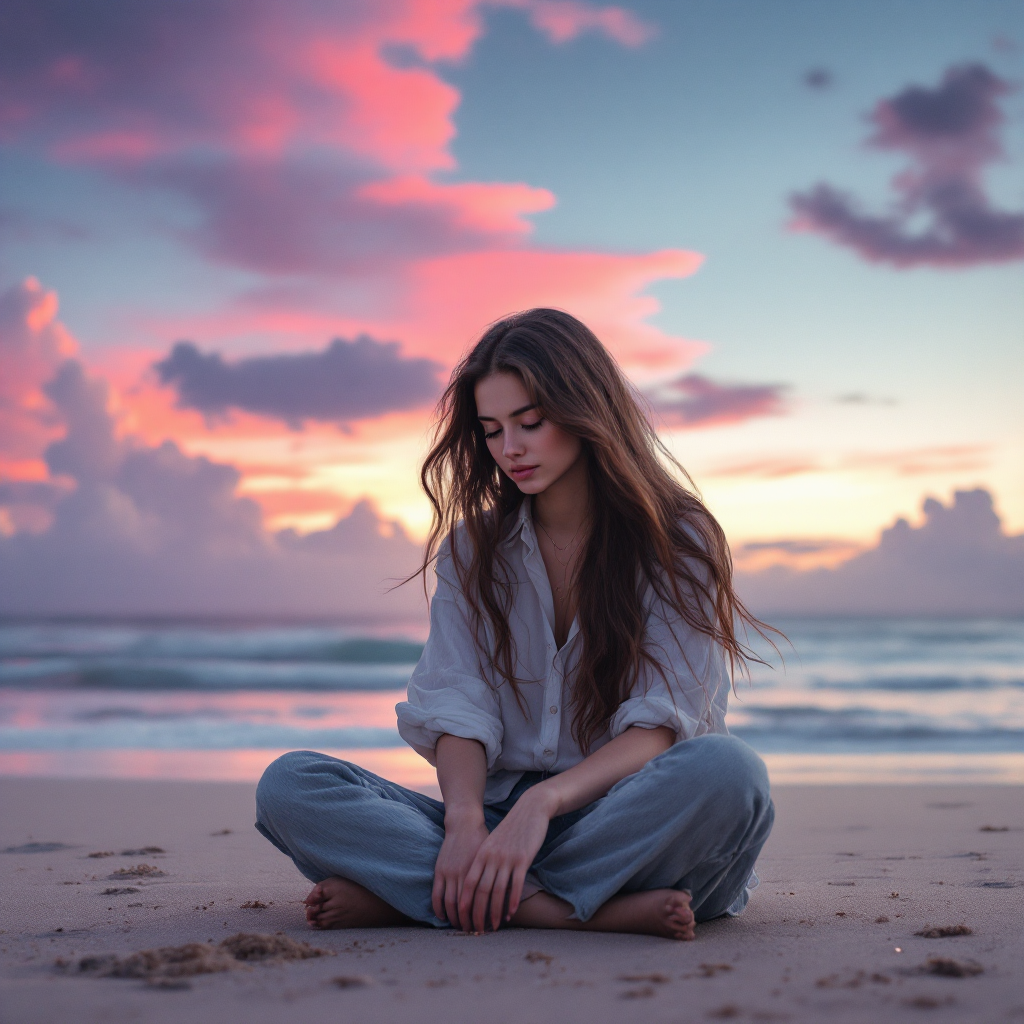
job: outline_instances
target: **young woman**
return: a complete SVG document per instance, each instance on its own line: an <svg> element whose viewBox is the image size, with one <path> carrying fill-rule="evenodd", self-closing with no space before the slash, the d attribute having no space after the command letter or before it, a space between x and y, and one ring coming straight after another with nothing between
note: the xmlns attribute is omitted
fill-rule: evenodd
<svg viewBox="0 0 1024 1024"><path fill-rule="evenodd" d="M436 769L443 802L405 789L352 764L308 751L288 753L268 767L257 790L258 827L316 885L306 900L308 921L317 928L365 927L418 922L479 932L504 925L639 932L690 940L696 922L742 911L755 882L754 863L771 829L773 811L764 764L748 746L728 735L724 722L732 671L744 656L736 624L758 627L732 592L730 556L722 531L705 506L665 468L669 459L621 372L595 336L579 320L554 309L533 309L494 324L455 371L439 407L439 424L421 477L436 514L422 572L434 563L437 582L428 641L397 712L399 732Z"/></svg>

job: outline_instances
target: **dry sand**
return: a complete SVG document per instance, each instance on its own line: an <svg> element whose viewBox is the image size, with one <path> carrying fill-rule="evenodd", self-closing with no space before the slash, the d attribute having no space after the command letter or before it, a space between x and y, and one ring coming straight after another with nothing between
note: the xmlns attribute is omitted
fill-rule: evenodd
<svg viewBox="0 0 1024 1024"><path fill-rule="evenodd" d="M138 1022L306 1022L449 1021L525 1024L548 1022L879 1021L1024 1021L1024 788L1008 786L780 787L776 827L759 865L763 883L743 917L702 925L693 943L629 936L510 930L480 938L422 929L309 932L299 906L310 885L253 829L251 784L0 779L0 852L0 913L0 1023L17 1024ZM155 977L114 977L76 970L82 957L119 957L104 964L167 963L159 955L127 960L133 953L191 943L205 944L176 956L219 964L214 973ZM260 954L237 963L238 949L274 952L273 940L245 939L220 945L238 932L304 941L333 955L290 960ZM914 933L961 925L972 933L930 938Z"/></svg>

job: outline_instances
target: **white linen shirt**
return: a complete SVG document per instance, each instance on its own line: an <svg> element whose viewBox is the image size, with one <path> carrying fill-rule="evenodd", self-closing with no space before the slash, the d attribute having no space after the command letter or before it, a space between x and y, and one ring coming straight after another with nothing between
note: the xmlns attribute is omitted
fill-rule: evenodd
<svg viewBox="0 0 1024 1024"><path fill-rule="evenodd" d="M573 622L564 646L558 650L554 635L554 609L552 593L534 529L530 498L525 498L512 529L501 545L515 582L509 620L514 644L516 678L519 682L523 708L475 643L469 609L452 566L449 547L443 545L436 563L437 588L432 600L430 635L408 686L408 700L397 705L399 735L433 765L436 742L444 734L477 740L485 747L488 773L484 803L493 804L505 799L525 770L558 773L578 764L585 756L572 734L571 682L579 660L578 621ZM605 732L592 743L593 751L632 726L672 728L678 741L706 733L726 733L725 719L730 683L721 647L664 606L649 587L646 647L664 672L645 664L628 698L618 707Z"/></svg>

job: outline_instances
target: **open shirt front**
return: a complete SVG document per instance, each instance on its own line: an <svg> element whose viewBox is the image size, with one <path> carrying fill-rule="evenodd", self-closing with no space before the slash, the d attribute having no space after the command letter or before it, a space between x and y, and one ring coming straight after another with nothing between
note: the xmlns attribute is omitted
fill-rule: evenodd
<svg viewBox="0 0 1024 1024"><path fill-rule="evenodd" d="M447 543L442 548L436 563L437 588L432 600L430 635L409 683L407 700L396 707L400 735L433 765L436 742L444 733L478 741L486 748L488 774L484 803L498 803L505 799L524 771L561 772L579 763L585 756L572 734L571 685L580 657L579 624L574 620L565 643L559 650L554 639L554 600L532 520L531 500L525 497L510 532L500 544L515 582L509 618L522 706L476 644L469 608L455 573ZM722 648L665 606L649 587L647 597L648 617L645 645L663 671L645 663L629 697L619 706L604 734L594 739L592 751L632 726L672 728L677 742L705 733L724 733L730 682ZM484 650L493 650L493 635L485 625ZM464 533L455 542L466 543Z"/></svg>

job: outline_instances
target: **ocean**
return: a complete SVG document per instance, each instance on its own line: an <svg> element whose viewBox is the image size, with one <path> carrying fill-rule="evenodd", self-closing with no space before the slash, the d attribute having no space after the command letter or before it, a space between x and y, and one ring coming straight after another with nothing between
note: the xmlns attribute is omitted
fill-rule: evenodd
<svg viewBox="0 0 1024 1024"><path fill-rule="evenodd" d="M421 649L421 637L322 624L0 621L0 774L21 775L254 780L274 757L289 749L317 749L345 757L406 784L429 790L435 785L431 768L403 744L395 727L394 710ZM915 620L846 618L777 620L790 642L781 646L784 661L761 647L768 665L752 664L749 679L739 679L729 708L728 727L762 754L778 782L846 782L967 781L1024 783L1024 620Z"/></svg>

